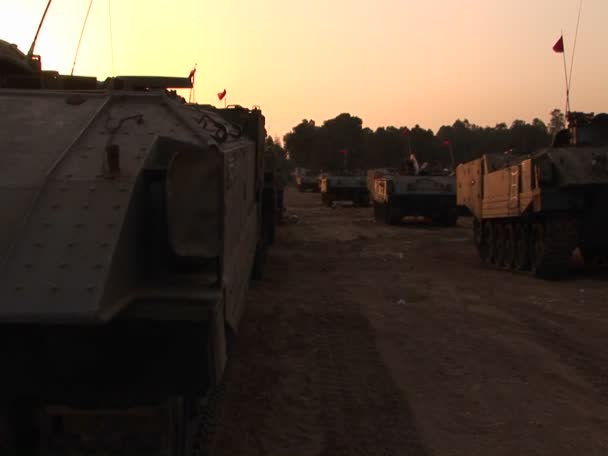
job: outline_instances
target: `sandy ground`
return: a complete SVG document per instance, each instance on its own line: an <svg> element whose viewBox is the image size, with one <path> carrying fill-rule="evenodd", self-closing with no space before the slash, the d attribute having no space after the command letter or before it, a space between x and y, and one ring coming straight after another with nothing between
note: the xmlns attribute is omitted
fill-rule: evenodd
<svg viewBox="0 0 608 456"><path fill-rule="evenodd" d="M374 222L371 208L322 208L319 194L302 194L290 189L286 198L290 213L299 216L299 222L281 227L263 280L253 285L226 378L225 395L218 417L219 425L210 447L215 455L608 455L608 278L579 272L557 283L482 267L471 241L470 220L461 219L455 228L441 228L410 221L400 226L387 226Z"/></svg>

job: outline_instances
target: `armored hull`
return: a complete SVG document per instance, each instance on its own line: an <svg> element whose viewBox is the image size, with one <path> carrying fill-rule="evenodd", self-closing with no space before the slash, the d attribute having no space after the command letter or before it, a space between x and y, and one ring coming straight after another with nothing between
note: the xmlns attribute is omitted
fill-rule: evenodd
<svg viewBox="0 0 608 456"><path fill-rule="evenodd" d="M240 108L222 110L187 103L164 88L176 78L118 78L89 90L78 89L79 81L67 77L57 90L0 88L0 111L4 132L0 137L0 206L3 212L0 227L0 354L3 364L0 434L8 437L0 443L0 452L18 451L22 454L48 454L50 450L62 452L89 441L97 449L123 454L95 434L101 423L124 423L106 433L121 435L119 446L148 432L149 444L165 455L187 455L201 401L222 377L229 342L237 330L251 274L260 263L268 238L263 220L263 166L264 118L260 111ZM43 86L41 75L11 78L15 87ZM78 430L49 426L58 419L75 423Z"/></svg>
<svg viewBox="0 0 608 456"><path fill-rule="evenodd" d="M296 178L296 186L300 192L310 191L315 192L319 192L319 182L318 177L309 175L297 175Z"/></svg>
<svg viewBox="0 0 608 456"><path fill-rule="evenodd" d="M391 224L398 224L404 216L418 216L429 217L436 223L447 226L455 225L458 215L456 206L455 177L451 176L413 175L386 174L382 172L368 173L369 184L372 191L372 198L376 220Z"/></svg>
<svg viewBox="0 0 608 456"><path fill-rule="evenodd" d="M569 134L571 142L567 144L558 144L540 151L530 157L513 157L489 154L458 167L458 203L468 208L475 218L474 229L475 243L484 262L501 268L529 271L540 277L556 277L568 269L574 248L580 248L586 260L608 256L608 241L605 235L608 229L608 220L605 215L608 204L608 143L602 123L588 119L580 123L581 117L575 116Z"/></svg>
<svg viewBox="0 0 608 456"><path fill-rule="evenodd" d="M320 188L322 201L325 205L330 206L336 201L351 201L356 206L369 206L369 192L367 188L367 180L365 176L333 175L326 175L321 178Z"/></svg>

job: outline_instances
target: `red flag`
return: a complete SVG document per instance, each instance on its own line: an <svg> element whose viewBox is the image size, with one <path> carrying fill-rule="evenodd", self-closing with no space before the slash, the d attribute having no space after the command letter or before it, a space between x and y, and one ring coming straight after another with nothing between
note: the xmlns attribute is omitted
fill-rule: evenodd
<svg viewBox="0 0 608 456"><path fill-rule="evenodd" d="M192 80L194 77L196 72L196 68L197 67L193 68L190 72L188 77Z"/></svg>
<svg viewBox="0 0 608 456"><path fill-rule="evenodd" d="M342 149L338 151L340 152L339 153L343 155L347 155L348 153L348 149Z"/></svg>
<svg viewBox="0 0 608 456"><path fill-rule="evenodd" d="M560 36L559 40L555 43L553 47L553 51L557 53L563 53L564 51L564 49L563 36Z"/></svg>
<svg viewBox="0 0 608 456"><path fill-rule="evenodd" d="M221 101L226 95L226 89L222 90L224 91L218 93L217 95L219 100Z"/></svg>
<svg viewBox="0 0 608 456"><path fill-rule="evenodd" d="M450 141L447 139L445 140L443 140L442 143L444 146L448 146L450 145Z"/></svg>
<svg viewBox="0 0 608 456"><path fill-rule="evenodd" d="M409 135L410 131L407 127L404 127L402 132L403 136L405 136Z"/></svg>

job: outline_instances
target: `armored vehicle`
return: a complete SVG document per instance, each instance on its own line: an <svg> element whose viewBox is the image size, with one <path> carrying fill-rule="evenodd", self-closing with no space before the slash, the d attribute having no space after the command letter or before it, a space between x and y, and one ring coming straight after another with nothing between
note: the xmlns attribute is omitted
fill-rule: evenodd
<svg viewBox="0 0 608 456"><path fill-rule="evenodd" d="M43 72L26 62L28 58L6 43L0 54L0 211L0 361L2 365L0 405L0 454L119 454L190 455L197 444L205 401L222 376L229 348L240 321L251 275L259 267L268 236L263 231L264 139L264 117L259 109L222 109L186 103L168 88L190 88L189 78L119 77L100 83L93 78L78 78Z"/></svg>
<svg viewBox="0 0 608 456"><path fill-rule="evenodd" d="M374 208L374 215L376 220L391 224L397 224L406 216L417 216L430 217L433 222L445 226L452 226L456 224L458 213L456 205L455 177L441 173L419 174L415 170L408 174L401 172L396 173L389 170L369 170L368 175L368 183Z"/></svg>
<svg viewBox="0 0 608 456"><path fill-rule="evenodd" d="M322 203L328 206L332 205L334 201L352 201L354 206L369 206L369 192L367 186L367 180L365 175L349 175L345 173L340 173L340 175L328 174L321 177L320 189L321 193Z"/></svg>
<svg viewBox="0 0 608 456"><path fill-rule="evenodd" d="M288 177L285 167L284 158L280 156L277 152L270 147L265 147L264 170L264 182L263 199L264 219L268 227L265 231L268 235L268 244L273 244L275 235L275 227L281 223L284 211L284 189L287 183Z"/></svg>
<svg viewBox="0 0 608 456"><path fill-rule="evenodd" d="M465 206L474 216L474 241L484 262L504 269L529 270L536 276L549 277L559 275L568 269L574 248L579 247L585 259L608 255L608 218L605 213L608 208L608 115L569 113L569 128L558 133L552 146L527 157L515 157L503 154L487 154L476 160L460 165L457 170L458 188L458 204Z"/></svg>
<svg viewBox="0 0 608 456"><path fill-rule="evenodd" d="M318 173L312 170L305 169L303 168L299 168L296 177L296 185L297 189L301 192L310 191L315 192L319 192L320 190Z"/></svg>

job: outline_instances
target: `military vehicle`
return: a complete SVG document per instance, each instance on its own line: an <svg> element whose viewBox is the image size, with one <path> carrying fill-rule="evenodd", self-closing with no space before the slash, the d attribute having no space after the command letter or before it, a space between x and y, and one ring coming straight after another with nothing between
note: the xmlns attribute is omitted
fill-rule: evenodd
<svg viewBox="0 0 608 456"><path fill-rule="evenodd" d="M369 170L368 175L368 185L370 189L374 210L375 220L390 224L398 224L406 216L418 216L429 217L435 223L446 226L452 226L456 224L458 216L458 211L456 206L455 177L441 170L420 174L417 165L412 170L395 172L389 169Z"/></svg>
<svg viewBox="0 0 608 456"><path fill-rule="evenodd" d="M315 171L302 168L298 168L296 175L296 185L297 189L301 192L309 191L316 192L320 192L319 173L315 172Z"/></svg>
<svg viewBox="0 0 608 456"><path fill-rule="evenodd" d="M531 156L519 157L502 154L488 154L457 167L458 191L458 204L465 206L474 216L474 241L482 260L487 264L506 269L529 271L540 277L557 277L569 268L574 248L579 247L585 259L608 255L608 218L605 213L608 208L608 114L597 115L578 113L568 113L569 128L558 132L552 146L539 151Z"/></svg>
<svg viewBox="0 0 608 456"><path fill-rule="evenodd" d="M267 224L267 228L265 231L268 235L268 244L273 245L275 236L275 227L281 224L284 211L284 189L287 184L288 176L285 168L284 157L279 156L277 152L270 147L266 147L264 158L264 184L263 197L264 219Z"/></svg>
<svg viewBox="0 0 608 456"><path fill-rule="evenodd" d="M115 77L102 83L93 78L70 77L41 71L39 64L4 41L0 45L0 115L4 126L0 141L0 359L2 366L0 405L0 454L108 454L191 455L198 444L206 401L223 374L228 351L238 327L250 278L260 269L269 224L263 220L265 118L259 109L232 108L222 109L187 103L168 88L190 88L189 78L139 77Z"/></svg>
<svg viewBox="0 0 608 456"><path fill-rule="evenodd" d="M322 177L320 185L322 203L330 207L336 201L352 201L354 206L368 206L370 201L369 196L369 192L367 186L367 179L365 175L351 175L343 172L338 175L331 174L327 174Z"/></svg>

